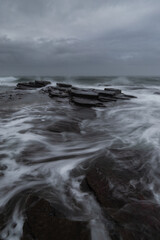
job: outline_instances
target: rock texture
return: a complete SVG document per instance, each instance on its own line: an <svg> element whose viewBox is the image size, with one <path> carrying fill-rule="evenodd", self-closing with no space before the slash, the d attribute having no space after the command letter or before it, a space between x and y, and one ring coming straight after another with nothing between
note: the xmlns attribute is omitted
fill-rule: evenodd
<svg viewBox="0 0 160 240"><path fill-rule="evenodd" d="M69 240L73 239L80 240L91 240L90 231L88 227L88 222L72 221L67 219L63 216L59 216L57 212L50 204L47 200L31 195L28 199L26 203L26 209L25 213L26 217L25 222L23 228L23 235L21 239L22 240Z"/></svg>
<svg viewBox="0 0 160 240"><path fill-rule="evenodd" d="M39 81L37 80L33 82L26 82L22 83L22 82L17 84L16 90L17 89L24 90L30 89L41 88L46 86L47 85L51 83L48 81Z"/></svg>
<svg viewBox="0 0 160 240"><path fill-rule="evenodd" d="M117 151L116 155L113 159L113 153L109 156L102 156L102 158L95 161L93 165L88 171L86 179L87 183L90 188L94 193L102 208L107 218L112 220L115 226L113 235L113 240L117 239L130 240L152 240L150 239L158 240L160 235L160 208L158 204L156 204L152 193L147 187L147 179L144 179L144 175L147 176L148 166L139 166L142 164L137 164L137 167L132 167L135 163L137 158L142 160L143 154L135 152L127 152L125 157L124 151L122 156L122 153ZM127 170L127 167L123 168L123 161L130 166Z"/></svg>
<svg viewBox="0 0 160 240"><path fill-rule="evenodd" d="M118 100L129 100L130 98L134 98L134 96L132 96L126 95L121 92L121 90L112 88L106 88L103 90L85 88L81 88L75 87L69 84L61 83L57 83L57 86L50 86L44 89L43 92L48 93L50 98L66 98L70 101L69 102L79 106L86 107L106 107L108 102L115 102ZM40 88L45 86L49 84L51 82L43 81L34 81L36 82L20 83L17 85L16 89L25 90L29 89Z"/></svg>

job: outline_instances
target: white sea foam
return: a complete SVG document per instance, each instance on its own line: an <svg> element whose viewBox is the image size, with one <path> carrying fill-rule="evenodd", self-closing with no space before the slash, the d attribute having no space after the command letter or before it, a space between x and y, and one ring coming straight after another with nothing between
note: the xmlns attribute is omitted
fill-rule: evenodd
<svg viewBox="0 0 160 240"><path fill-rule="evenodd" d="M15 77L10 76L12 77L0 77L0 84L1 88L3 86L15 86L15 82L19 79Z"/></svg>

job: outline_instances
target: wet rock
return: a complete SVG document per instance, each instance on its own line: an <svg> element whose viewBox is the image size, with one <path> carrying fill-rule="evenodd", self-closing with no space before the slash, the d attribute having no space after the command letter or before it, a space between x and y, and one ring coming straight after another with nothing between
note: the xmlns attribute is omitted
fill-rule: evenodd
<svg viewBox="0 0 160 240"><path fill-rule="evenodd" d="M117 95L115 94L120 94L121 92L121 90L120 89L108 88L103 89L105 90L105 92L109 94L109 93L112 94Z"/></svg>
<svg viewBox="0 0 160 240"><path fill-rule="evenodd" d="M77 105L79 106L86 107L104 107L104 105L100 102L96 100L94 100L83 98L85 99L81 98L74 97L71 99L71 103L72 102Z"/></svg>
<svg viewBox="0 0 160 240"><path fill-rule="evenodd" d="M69 97L68 91L69 90L65 88L65 89L61 87L62 88L55 87L51 87L53 86L49 87L44 91L48 92L50 97L52 98L56 97L60 98L64 98Z"/></svg>
<svg viewBox="0 0 160 240"><path fill-rule="evenodd" d="M129 95L119 94L114 97L118 100L130 100L130 97L127 96Z"/></svg>
<svg viewBox="0 0 160 240"><path fill-rule="evenodd" d="M135 96L131 95L127 95L125 94L124 96L129 99L132 98L138 98Z"/></svg>
<svg viewBox="0 0 160 240"><path fill-rule="evenodd" d="M113 97L105 97L99 96L98 99L99 101L104 102L108 102L117 101L117 99Z"/></svg>
<svg viewBox="0 0 160 240"><path fill-rule="evenodd" d="M64 93L56 91L50 91L49 94L50 97L52 98L56 97L61 98L65 98L69 96L67 93Z"/></svg>
<svg viewBox="0 0 160 240"><path fill-rule="evenodd" d="M76 221L72 221L65 218L66 217L59 216L55 209L53 208L49 202L41 198L39 198L35 196L30 196L27 201L26 206L26 219L23 228L23 235L21 239L22 240L29 240L33 239L42 240L53 240L51 239L58 240L89 240L91 239L90 235L90 231L88 227L88 223L86 222Z"/></svg>
<svg viewBox="0 0 160 240"><path fill-rule="evenodd" d="M88 89L78 88L72 87L70 92L69 93L71 97L71 101L75 103L77 105L88 107L104 107L105 105L101 103L104 102L111 102L119 100L130 100L128 99L135 97L133 96L126 95L120 92L122 91L118 89L108 88L103 89L105 90L92 89Z"/></svg>
<svg viewBox="0 0 160 240"><path fill-rule="evenodd" d="M159 240L160 228L160 206L151 202L147 202L143 201L145 202L137 202L125 205L125 206L112 216L117 221L115 222L119 222L120 226L117 227L123 240L142 240L140 239L150 240L154 239L155 240Z"/></svg>
<svg viewBox="0 0 160 240"><path fill-rule="evenodd" d="M67 99L71 101L70 102L83 107L102 107L106 106L102 103L113 102L120 99L121 100L128 100L135 96L124 95L126 94L121 93L121 90L117 89L110 88L106 88L103 90L94 89L82 88L75 87L70 84L61 83L57 83L57 86L53 87L54 86L50 86L44 89L43 88L43 93L48 93L50 98L69 98ZM21 89L23 90L28 89L41 88L45 86L51 82L45 81L36 81L34 82L20 83L18 84L16 89Z"/></svg>
<svg viewBox="0 0 160 240"><path fill-rule="evenodd" d="M88 171L86 179L87 183L89 187L93 191L103 210L106 217L114 222L116 235L119 235L118 239L129 240L139 240L143 239L148 240L154 239L158 240L160 232L160 206L154 203L154 197L151 191L147 187L147 179L144 178L144 176L148 176L149 166L145 165L146 166L141 165L141 160L136 164L137 159L144 159L145 155L144 153L127 151L126 153L116 150L105 156L103 156L95 161Z"/></svg>
<svg viewBox="0 0 160 240"><path fill-rule="evenodd" d="M57 85L53 87L54 86L50 86L46 88L40 90L41 93L48 93L49 97L54 98L58 101L58 98L67 98L70 103L84 107L102 107L107 106L106 103L110 102L114 102L118 100L129 100L129 99L134 97L135 96L126 95L121 92L121 90L117 89L110 88L106 88L103 90L96 89L90 88L81 88L75 87L70 84L61 83L57 83ZM18 83L16 89L26 90L29 89L41 88L46 86L46 85L51 83L47 81L36 81L34 82ZM20 98L22 97L21 95Z"/></svg>
<svg viewBox="0 0 160 240"><path fill-rule="evenodd" d="M141 165L141 161L136 164L134 161L136 161L136 158L143 158L143 154L138 152L133 152L127 151L127 153L122 154L119 150L113 151L105 156L102 155L99 159L95 161L90 169L87 174L87 181L90 187L95 191L96 195L101 203L104 207L109 208L118 209L126 204L135 200L153 200L153 194L143 185L139 181L144 175L146 176L148 175L147 171L147 165L142 167ZM145 178L144 181L148 181ZM136 184L132 184L133 181Z"/></svg>
<svg viewBox="0 0 160 240"><path fill-rule="evenodd" d="M80 133L80 128L78 122L72 121L68 121L60 120L62 121L58 121L54 123L54 124L47 127L47 131L48 130L52 132L71 132Z"/></svg>
<svg viewBox="0 0 160 240"><path fill-rule="evenodd" d="M47 85L51 83L48 81L39 81L37 80L33 82L19 83L18 82L16 89L23 90L32 89L45 87Z"/></svg>
<svg viewBox="0 0 160 240"><path fill-rule="evenodd" d="M71 84L59 83L57 83L57 86L61 88L71 88L73 86Z"/></svg>
<svg viewBox="0 0 160 240"><path fill-rule="evenodd" d="M96 99L98 98L98 94L91 91L83 90L84 91L80 90L71 90L70 93L71 96L74 96L80 98Z"/></svg>
<svg viewBox="0 0 160 240"><path fill-rule="evenodd" d="M49 81L40 81L36 80L35 83L36 87L40 87L38 88L44 87L49 84L51 84L51 82Z"/></svg>

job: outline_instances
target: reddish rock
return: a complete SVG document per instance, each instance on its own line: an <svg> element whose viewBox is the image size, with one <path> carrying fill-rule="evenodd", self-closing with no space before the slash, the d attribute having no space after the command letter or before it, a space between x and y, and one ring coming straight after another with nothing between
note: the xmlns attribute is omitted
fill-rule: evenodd
<svg viewBox="0 0 160 240"><path fill-rule="evenodd" d="M118 211L112 216L116 222L117 222L121 225L116 227L119 231L121 236L122 236L123 240L142 240L140 239L149 240L159 240L160 236L160 206L156 204L149 202L138 201L138 202L133 203L125 205L123 208Z"/></svg>
<svg viewBox="0 0 160 240"><path fill-rule="evenodd" d="M57 216L56 210L51 206L49 202L41 198L39 198L35 196L30 196L27 201L26 206L26 218L23 229L23 235L21 239L22 240L30 240L34 239L39 240L76 240L90 240L90 231L88 227L88 222L72 221L67 219L61 216Z"/></svg>
<svg viewBox="0 0 160 240"><path fill-rule="evenodd" d="M142 166L141 165L141 160L146 156L143 153L131 152L122 153L117 151L106 157L96 160L92 167L88 171L86 179L89 186L94 192L97 199L102 207L107 218L111 220L115 225L114 229L119 238L123 240L159 240L160 234L160 206L154 203L154 199L153 195L149 189L147 189L147 179L143 176L147 176L148 168L147 164ZM131 183L132 179L137 183L133 186ZM141 182L142 176L146 183L142 184ZM136 158L139 158L139 160L136 167ZM135 166L132 169L132 163ZM131 167L127 169L127 165Z"/></svg>

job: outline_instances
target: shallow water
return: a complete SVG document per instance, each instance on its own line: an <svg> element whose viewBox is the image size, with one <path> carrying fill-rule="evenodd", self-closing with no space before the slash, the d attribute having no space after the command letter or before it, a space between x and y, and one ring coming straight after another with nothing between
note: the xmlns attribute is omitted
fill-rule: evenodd
<svg viewBox="0 0 160 240"><path fill-rule="evenodd" d="M45 99L41 103L36 97L26 103L11 105L1 105L0 111L0 208L2 209L13 200L11 207L10 219L6 227L1 234L1 238L7 240L19 240L22 233L23 219L21 202L22 200L21 194L31 190L46 196L54 205L58 203L65 213L67 218L83 220L89 220L92 234L92 240L98 239L101 240L110 238L107 232L107 225L100 208L92 193L83 192L79 186L84 178L83 173L79 176L71 176L72 170L80 166L83 168L82 163L86 162L90 163L102 155L112 150L123 151L140 151L146 153L141 159L137 159L131 164L122 158L117 164L124 169L142 169L147 163L149 167L146 178L145 174L139 179L144 187L150 189L153 193L155 202L159 204L160 198L159 182L160 172L160 108L160 96L153 93L160 91L160 78L126 78L118 77L74 78L51 78L47 77L46 80L51 80L53 85L58 81L68 82L83 87L96 87L102 89L107 85L122 89L124 93L137 96L137 99L117 103L104 109L77 110L72 106L63 102L56 102ZM1 92L8 90L24 79L8 77L0 79ZM137 179L132 179L131 184L135 186L138 184ZM16 227L12 227L14 222L17 223ZM66 193L66 185L68 189Z"/></svg>

